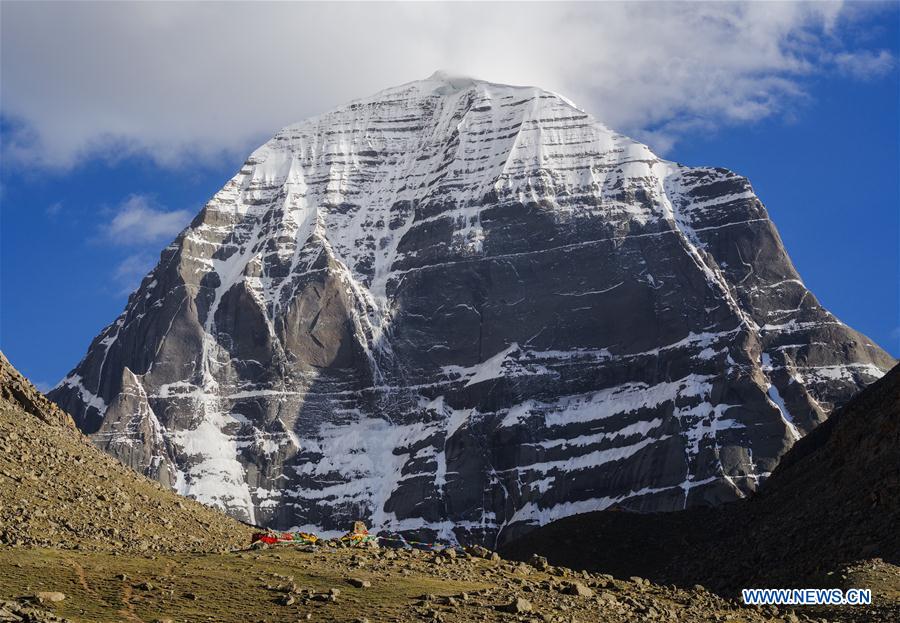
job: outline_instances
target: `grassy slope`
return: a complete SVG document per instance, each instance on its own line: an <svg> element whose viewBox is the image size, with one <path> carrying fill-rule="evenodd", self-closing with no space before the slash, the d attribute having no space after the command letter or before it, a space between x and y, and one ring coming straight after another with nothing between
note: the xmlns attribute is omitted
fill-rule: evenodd
<svg viewBox="0 0 900 623"><path fill-rule="evenodd" d="M112 553L65 551L40 548L0 553L5 568L0 598L13 598L41 591L62 591L68 598L50 607L54 612L73 621L104 621L111 620L152 621L158 618L170 618L176 621L201 621L213 616L216 621L240 623L261 620L295 620L302 614L314 612L318 621L326 614L329 620L353 621L361 615L383 621L400 615L413 599L423 593L450 594L484 588L484 583L448 581L444 579L401 576L391 577L369 571L355 571L354 576L372 580L378 588L354 588L347 583L343 567L335 558L316 561L313 555L294 551L217 554L168 553L152 557L139 555L117 556ZM336 603L312 602L306 606L283 606L277 602L283 593L265 588L286 583L288 576L300 587L320 592L339 587L341 593Z"/></svg>
<svg viewBox="0 0 900 623"><path fill-rule="evenodd" d="M541 572L530 565L477 558L449 558L419 551L332 549L307 552L290 545L249 552L117 556L111 552L79 552L45 548L0 550L0 563L5 567L0 599L13 599L39 591L60 591L68 595L64 601L44 606L71 621L156 621L246 623L250 622L271 623L302 620L350 622L367 619L374 622L444 621L448 623L526 621L564 623L643 621L652 616L676 616L682 621L711 621L760 622L772 619L756 609L741 608L703 591L683 591L642 582L573 573L568 570L551 568ZM519 615L504 610L517 596L528 600L533 610ZM591 596L568 594L568 586L576 580L593 592ZM368 580L372 586L356 589L347 581L356 578ZM334 602L321 599L334 587L341 591ZM294 600L289 606L281 603L288 595Z"/></svg>

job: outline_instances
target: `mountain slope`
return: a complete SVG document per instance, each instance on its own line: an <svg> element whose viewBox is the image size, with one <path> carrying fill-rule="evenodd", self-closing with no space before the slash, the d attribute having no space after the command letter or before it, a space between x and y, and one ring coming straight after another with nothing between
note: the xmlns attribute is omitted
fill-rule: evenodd
<svg viewBox="0 0 900 623"><path fill-rule="evenodd" d="M753 622L792 620L790 613L743 607L701 589L654 585L640 578L616 579L607 575L576 572L538 560L529 565L500 560L477 548L442 552L413 549L304 547L294 545L229 552L177 552L181 549L209 550L240 543L245 529L221 514L177 498L97 451L67 425L65 415L47 403L0 355L0 394L27 396L24 404L40 406L27 413L17 401L0 400L0 524L0 534L27 547L0 547L0 621L88 622L118 620L238 621L327 620L455 621L532 619L619 622L662 618L690 622L733 620ZM834 608L817 614L838 615L842 621L896 621L895 610L878 620L868 610ZM21 515L12 523L3 513L9 504ZM162 531L156 520L168 516L173 522ZM124 529L122 511L128 511L128 524ZM55 525L58 511L65 526ZM161 549L155 553L125 550Z"/></svg>
<svg viewBox="0 0 900 623"><path fill-rule="evenodd" d="M0 351L0 398L7 403L14 405L23 411L51 426L60 426L75 429L75 423L71 417L39 391L12 366L4 354Z"/></svg>
<svg viewBox="0 0 900 623"><path fill-rule="evenodd" d="M768 215L746 179L720 168L689 168L659 159L647 147L613 132L554 92L439 75L397 87L286 128L255 152L163 254L118 318L95 339L84 359L50 395L101 448L174 489L262 525L338 530L360 516L380 530L428 532L430 538L493 543L565 515L617 505L644 510L669 510L736 499L755 489L794 441L894 363L888 355L823 309L795 272Z"/></svg>
<svg viewBox="0 0 900 623"><path fill-rule="evenodd" d="M217 511L190 500L182 499L100 451L75 429L69 417L45 398L11 366L0 352L0 515L0 545L39 545L118 550L194 550L215 551L248 544L251 536L250 529Z"/></svg>
<svg viewBox="0 0 900 623"><path fill-rule="evenodd" d="M805 586L834 582L840 578L828 575L849 563L877 556L897 566L900 562L900 405L900 365L863 392L785 454L785 458L755 497L714 509L695 509L673 513L638 515L622 512L599 512L570 517L527 534L504 549L504 554L523 560L536 553L545 555L555 564L625 574L637 574L657 580L692 585L696 583L729 591L748 586Z"/></svg>

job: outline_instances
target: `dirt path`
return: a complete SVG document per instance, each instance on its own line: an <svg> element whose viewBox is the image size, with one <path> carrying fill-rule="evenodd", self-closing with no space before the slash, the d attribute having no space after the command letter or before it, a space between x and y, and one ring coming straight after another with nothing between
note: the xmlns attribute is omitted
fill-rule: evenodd
<svg viewBox="0 0 900 623"><path fill-rule="evenodd" d="M133 594L132 586L127 582L123 582L121 599L124 607L116 612L128 620L140 623L144 621L137 616L134 610L134 606L130 600Z"/></svg>

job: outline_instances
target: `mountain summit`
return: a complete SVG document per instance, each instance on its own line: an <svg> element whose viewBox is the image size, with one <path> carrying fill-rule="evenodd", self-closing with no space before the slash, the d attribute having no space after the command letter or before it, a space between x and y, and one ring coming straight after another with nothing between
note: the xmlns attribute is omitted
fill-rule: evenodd
<svg viewBox="0 0 900 623"><path fill-rule="evenodd" d="M793 443L895 363L886 353L823 309L795 272L769 216L746 179L722 168L688 168L656 157L646 146L615 133L563 98L540 88L499 85L437 73L285 128L257 150L170 246L130 299L124 312L95 339L83 360L50 395L101 448L184 494L221 506L237 517L267 526L339 530L359 517L380 530L428 532L432 538L494 543L565 515L616 506L639 510L669 510L733 500L755 490Z"/></svg>

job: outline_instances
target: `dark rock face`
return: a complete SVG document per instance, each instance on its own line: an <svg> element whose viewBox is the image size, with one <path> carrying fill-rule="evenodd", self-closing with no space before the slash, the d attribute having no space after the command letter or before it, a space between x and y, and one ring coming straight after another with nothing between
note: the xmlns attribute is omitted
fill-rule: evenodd
<svg viewBox="0 0 900 623"><path fill-rule="evenodd" d="M383 530L428 532L432 538L495 542L565 515L618 505L637 510L669 510L736 499L755 489L795 441L894 363L888 355L823 309L795 272L771 221L746 179L722 169L689 168L658 159L648 148L613 132L549 91L437 77L394 88L283 130L255 153L163 254L118 319L96 338L84 359L51 395L102 448L187 495L220 505L239 518L271 526L339 530L358 517Z"/></svg>
<svg viewBox="0 0 900 623"><path fill-rule="evenodd" d="M590 570L602 569L619 576L640 575L660 584L701 585L735 596L743 587L767 585L789 587L832 586L846 577L845 567L876 556L895 566L900 561L900 450L900 366L896 366L881 379L866 388L787 452L771 477L753 497L712 508L691 508L680 512L639 514L609 511L594 512L560 519L504 545L503 556L524 561L543 554L551 564ZM896 610L886 599L884 606ZM871 615L864 620L879 620Z"/></svg>

